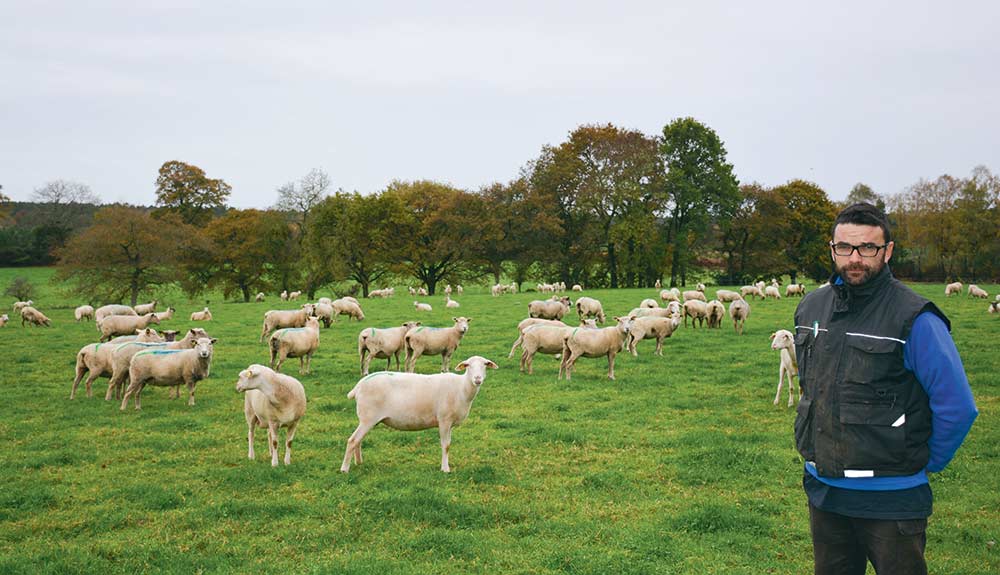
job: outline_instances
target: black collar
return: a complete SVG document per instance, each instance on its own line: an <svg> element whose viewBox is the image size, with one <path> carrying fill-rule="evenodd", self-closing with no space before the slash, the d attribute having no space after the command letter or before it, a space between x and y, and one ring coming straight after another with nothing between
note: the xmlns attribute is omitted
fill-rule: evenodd
<svg viewBox="0 0 1000 575"><path fill-rule="evenodd" d="M893 276L887 263L877 275L864 284L856 286L844 282L839 285L835 283L840 276L835 273L829 281L835 293L834 312L846 312L857 304L862 304L874 294L880 291L893 280Z"/></svg>

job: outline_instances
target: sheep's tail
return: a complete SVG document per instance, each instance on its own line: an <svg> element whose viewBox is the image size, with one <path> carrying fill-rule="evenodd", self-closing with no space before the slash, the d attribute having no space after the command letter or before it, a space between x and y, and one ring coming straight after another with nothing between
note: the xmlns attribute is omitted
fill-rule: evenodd
<svg viewBox="0 0 1000 575"><path fill-rule="evenodd" d="M350 399L354 399L357 393L357 391L360 383L360 381L358 385L357 383L353 389L347 394L347 398Z"/></svg>
<svg viewBox="0 0 1000 575"><path fill-rule="evenodd" d="M89 370L86 365L85 360L85 350L80 350L77 355L76 359L75 374L75 382L78 383L82 380L84 373Z"/></svg>

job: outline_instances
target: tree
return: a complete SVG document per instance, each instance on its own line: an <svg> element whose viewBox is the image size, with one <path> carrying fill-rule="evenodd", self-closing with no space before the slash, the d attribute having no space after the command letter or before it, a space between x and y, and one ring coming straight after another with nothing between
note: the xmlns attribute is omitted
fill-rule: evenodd
<svg viewBox="0 0 1000 575"><path fill-rule="evenodd" d="M686 275L690 254L690 240L703 234L712 218L728 217L739 201L738 182L733 173L733 166L726 162L726 152L723 142L712 129L691 118L676 119L664 127L659 149L662 163L667 170L662 185L663 204L666 208L667 237L672 246L671 285L686 284Z"/></svg>
<svg viewBox="0 0 1000 575"><path fill-rule="evenodd" d="M170 212L178 214L183 222L194 225L202 225L212 217L212 210L224 208L231 192L231 186L222 180L208 178L201 168L177 160L165 162L161 167L156 182L156 204L162 208L156 214Z"/></svg>
<svg viewBox="0 0 1000 575"><path fill-rule="evenodd" d="M814 183L798 179L775 188L774 192L785 202L784 219L774 222L781 231L779 242L772 248L783 250L789 267L786 271L790 276L792 283L796 283L798 271L802 271L817 282L825 280L829 275L831 268L831 261L829 253L830 228L837 215L837 208L829 199L826 193Z"/></svg>
<svg viewBox="0 0 1000 575"><path fill-rule="evenodd" d="M198 230L183 223L177 215L168 213L155 220L144 210L117 205L105 207L97 212L92 226L70 240L59 252L59 268L54 276L57 280L70 283L72 292L85 297L91 301L120 301L126 298L135 306L140 294L150 294L155 288L171 284L178 280L177 270L186 244L198 234Z"/></svg>
<svg viewBox="0 0 1000 575"><path fill-rule="evenodd" d="M100 203L100 199L87 185L77 182L59 179L48 182L33 191L32 200L40 205L36 217L38 226L34 229L35 249L45 263L51 263L53 251L63 246L74 229L85 227L90 224L90 213L80 207L87 205L96 205Z"/></svg>
<svg viewBox="0 0 1000 575"><path fill-rule="evenodd" d="M299 227L303 236L308 226L309 215L313 208L324 199L331 184L330 176L322 170L313 169L297 183L290 182L278 188L279 198L275 206L277 209L295 214L295 221Z"/></svg>
<svg viewBox="0 0 1000 575"><path fill-rule="evenodd" d="M16 277L8 286L4 291L4 295L13 297L19 301L27 301L33 297L35 290L34 286L27 278L21 277Z"/></svg>
<svg viewBox="0 0 1000 575"><path fill-rule="evenodd" d="M1000 254L998 243L1000 239L1000 220L997 216L1000 205L1000 177L995 176L984 166L976 166L970 178L964 180L955 203L955 208L961 229L959 236L963 271L971 281L975 282L986 273L993 271L995 262Z"/></svg>
<svg viewBox="0 0 1000 575"><path fill-rule="evenodd" d="M284 216L277 212L248 209L244 210L230 210L224 215L209 222L205 229L205 234L211 245L210 249L211 259L207 262L210 267L207 287L220 287L227 298L238 292L245 302L249 302L252 295L262 287L267 269L265 265L269 255L269 240L284 235L286 226Z"/></svg>
<svg viewBox="0 0 1000 575"><path fill-rule="evenodd" d="M871 204L875 206L884 213L886 208L884 200L867 185L859 182L851 190L846 200L844 207L862 202Z"/></svg>

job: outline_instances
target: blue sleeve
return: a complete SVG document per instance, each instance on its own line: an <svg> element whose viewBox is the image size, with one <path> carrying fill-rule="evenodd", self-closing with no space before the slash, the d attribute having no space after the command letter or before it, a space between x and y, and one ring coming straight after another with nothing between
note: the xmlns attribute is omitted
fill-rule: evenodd
<svg viewBox="0 0 1000 575"><path fill-rule="evenodd" d="M904 366L913 373L928 395L932 417L932 432L929 442L930 455L927 471L938 472L944 469L951 460L969 431L978 413L961 359L946 325L938 316L931 312L924 312L915 319L909 338L904 346Z"/></svg>

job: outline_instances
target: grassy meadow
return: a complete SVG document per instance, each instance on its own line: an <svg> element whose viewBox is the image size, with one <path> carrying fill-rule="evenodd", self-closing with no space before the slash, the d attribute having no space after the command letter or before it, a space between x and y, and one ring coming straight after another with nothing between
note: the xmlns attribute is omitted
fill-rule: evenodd
<svg viewBox="0 0 1000 575"><path fill-rule="evenodd" d="M267 363L266 345L257 343L264 311L289 307L273 295L264 303L231 303L209 296L214 321L202 325L217 339L211 377L198 384L195 407L167 397L167 388L146 387L141 413L103 400L107 379L95 381L94 396L68 400L78 348L99 338L92 322L74 323L74 301L49 282L51 269L0 269L0 287L23 275L37 285L36 306L53 319L53 328L21 328L19 316L0 331L0 388L5 406L0 428L0 573L455 573L807 573L812 569L806 500L801 488L802 464L791 435L795 409L773 404L779 356L768 347L772 330L790 327L798 299L754 302L744 337L737 337L727 317L721 330L682 328L664 344L665 357L653 356L654 340L639 344L639 357L618 355L615 381L607 380L605 359L580 359L570 382L557 381L558 361L538 355L533 376L522 375L508 353L533 292L492 298L485 288L467 289L459 310L446 310L442 296L418 299L434 304L434 312L416 315L409 295L362 302L367 318L360 324L343 318L323 332L311 375L298 376L298 360L288 360L283 371L302 380L310 403L296 438L291 465L271 468L263 430L257 434L257 460L248 461L242 396L233 389L239 371L252 363ZM489 374L466 422L453 433L450 474L441 474L437 429L405 433L378 426L365 438L365 462L346 475L338 472L346 440L358 422L347 394L359 378L356 338L362 326L389 327L413 318L432 326L448 326L455 314L473 318L452 365L471 355L483 355L501 366ZM1000 317L986 313L987 303L964 296L945 299L940 283L913 286L948 313L981 415L950 468L931 479L936 501L929 528L927 556L933 573L1000 573L1000 346ZM628 311L655 290L597 290L584 293L601 300L609 317ZM189 314L205 304L164 293L179 313L159 328L187 329ZM418 372L438 371L440 356L420 359ZM993 297L1000 287L983 284Z"/></svg>

